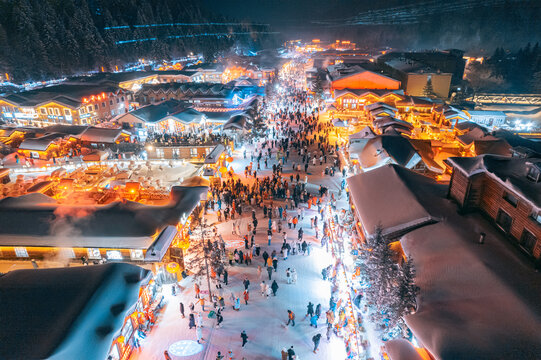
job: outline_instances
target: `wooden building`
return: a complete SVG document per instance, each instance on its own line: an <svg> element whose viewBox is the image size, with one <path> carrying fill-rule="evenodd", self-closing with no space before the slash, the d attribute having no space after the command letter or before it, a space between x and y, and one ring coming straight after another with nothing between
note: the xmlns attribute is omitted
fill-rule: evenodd
<svg viewBox="0 0 541 360"><path fill-rule="evenodd" d="M128 111L131 96L127 90L110 84L93 84L82 83L78 84L63 84L0 97L1 118L6 121L20 125L41 126L56 124L71 124L75 125L94 124L111 118L124 113Z"/></svg>
<svg viewBox="0 0 541 360"><path fill-rule="evenodd" d="M485 215L518 246L538 261L541 257L541 160L534 158L514 158L492 155L484 155L471 158L451 158L447 160L453 171L449 191L449 196L456 201L463 211L479 211Z"/></svg>

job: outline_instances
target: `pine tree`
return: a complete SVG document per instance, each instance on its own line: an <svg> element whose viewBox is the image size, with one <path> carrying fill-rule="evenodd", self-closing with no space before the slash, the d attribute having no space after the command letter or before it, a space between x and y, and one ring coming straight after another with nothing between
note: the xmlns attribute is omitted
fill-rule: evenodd
<svg viewBox="0 0 541 360"><path fill-rule="evenodd" d="M541 94L541 71L536 71L532 76L530 83L530 91L533 93L537 94Z"/></svg>
<svg viewBox="0 0 541 360"><path fill-rule="evenodd" d="M427 80L425 87L423 89L423 94L427 97L434 97L435 95L433 88L431 77L428 77Z"/></svg>
<svg viewBox="0 0 541 360"><path fill-rule="evenodd" d="M186 267L190 272L196 281L200 281L206 278L209 285L209 281L211 268L215 270L223 269L225 265L222 254L220 250L217 242L211 243L210 229L205 220L204 221L194 228L190 237L190 245L184 260ZM209 287L209 297L212 291Z"/></svg>
<svg viewBox="0 0 541 360"><path fill-rule="evenodd" d="M316 99L321 100L322 100L324 92L323 85L322 74L318 74L320 73L317 74L312 87L312 91L314 92Z"/></svg>

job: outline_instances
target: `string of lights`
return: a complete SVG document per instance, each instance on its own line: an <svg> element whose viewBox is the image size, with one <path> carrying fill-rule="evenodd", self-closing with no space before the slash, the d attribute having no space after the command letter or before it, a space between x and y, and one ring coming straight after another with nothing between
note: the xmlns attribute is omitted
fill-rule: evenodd
<svg viewBox="0 0 541 360"><path fill-rule="evenodd" d="M265 34L279 34L279 32L261 31L251 31L249 32L245 32L211 33L193 34L175 35L171 35L166 37L168 39L191 38L202 37L219 37L217 38L228 37L234 35L242 35ZM151 38L134 39L128 40L124 40L116 41L115 44L119 45L124 44L135 43L140 42L153 41L157 40L156 36Z"/></svg>
<svg viewBox="0 0 541 360"><path fill-rule="evenodd" d="M104 27L104 30L115 30L135 28L144 28L163 27L186 26L264 26L268 28L269 24L259 23L231 23L223 22L225 23L212 22L207 23L174 23L152 24L142 24L132 25L114 26Z"/></svg>

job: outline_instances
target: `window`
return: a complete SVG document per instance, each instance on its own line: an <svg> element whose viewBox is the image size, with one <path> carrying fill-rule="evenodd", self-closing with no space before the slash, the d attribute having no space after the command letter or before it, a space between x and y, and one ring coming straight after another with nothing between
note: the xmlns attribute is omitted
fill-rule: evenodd
<svg viewBox="0 0 541 360"><path fill-rule="evenodd" d="M541 174L541 170L540 165L536 164L532 164L528 169L527 178L532 181L537 182L540 180Z"/></svg>
<svg viewBox="0 0 541 360"><path fill-rule="evenodd" d="M85 113L85 107L83 107L79 109L79 114L81 114L81 115Z"/></svg>
<svg viewBox="0 0 541 360"><path fill-rule="evenodd" d="M90 106L87 106L87 112L92 112L93 110L93 109L92 105L88 105Z"/></svg>
<svg viewBox="0 0 541 360"><path fill-rule="evenodd" d="M520 240L521 245L530 253L533 253L533 250L537 241L536 237L529 231L526 229L524 229Z"/></svg>
<svg viewBox="0 0 541 360"><path fill-rule="evenodd" d="M47 109L45 108L40 108L40 113L43 115L47 115Z"/></svg>
<svg viewBox="0 0 541 360"><path fill-rule="evenodd" d="M197 157L198 155L198 153L197 148L192 148L191 147L190 152L191 157Z"/></svg>
<svg viewBox="0 0 541 360"><path fill-rule="evenodd" d="M88 248L87 251L89 260L90 259L101 259L101 257L100 250L97 248Z"/></svg>
<svg viewBox="0 0 541 360"><path fill-rule="evenodd" d="M134 249L130 250L130 256L131 260L144 260L144 257L143 250L139 249Z"/></svg>
<svg viewBox="0 0 541 360"><path fill-rule="evenodd" d="M499 209L496 220L496 222L500 227L503 231L508 232L510 231L512 223L512 220L511 216L501 209Z"/></svg>
<svg viewBox="0 0 541 360"><path fill-rule="evenodd" d="M59 109L58 108L54 108L54 112L56 116L60 116L60 114L61 114Z"/></svg>
<svg viewBox="0 0 541 360"><path fill-rule="evenodd" d="M116 97L116 103L118 104L120 102L118 97L117 99Z"/></svg>
<svg viewBox="0 0 541 360"><path fill-rule="evenodd" d="M159 158L163 159L164 157L164 153L163 149L158 149L157 147L156 152L156 156Z"/></svg>
<svg viewBox="0 0 541 360"><path fill-rule="evenodd" d="M25 247L15 247L14 249L17 257L25 257L25 258L29 257L27 250Z"/></svg>
<svg viewBox="0 0 541 360"><path fill-rule="evenodd" d="M113 101L114 100L110 99L109 104L110 105L112 106L113 105Z"/></svg>
<svg viewBox="0 0 541 360"><path fill-rule="evenodd" d="M515 207L517 207L518 201L518 199L512 194L508 192L504 192L503 198L510 204Z"/></svg>
<svg viewBox="0 0 541 360"><path fill-rule="evenodd" d="M120 251L116 250L110 250L106 251L107 260L122 260L122 255Z"/></svg>
<svg viewBox="0 0 541 360"><path fill-rule="evenodd" d="M67 116L71 116L71 110L67 109L64 109L64 115Z"/></svg>
<svg viewBox="0 0 541 360"><path fill-rule="evenodd" d="M125 100L124 96L122 96L121 99L122 102L126 101Z"/></svg>
<svg viewBox="0 0 541 360"><path fill-rule="evenodd" d="M533 212L530 216L531 218L539 224L541 225L541 212Z"/></svg>
<svg viewBox="0 0 541 360"><path fill-rule="evenodd" d="M53 108L48 108L48 114L50 115L54 115L54 113Z"/></svg>
<svg viewBox="0 0 541 360"><path fill-rule="evenodd" d="M102 108L105 108L106 105L105 102L102 102Z"/></svg>
<svg viewBox="0 0 541 360"><path fill-rule="evenodd" d="M75 254L73 248L61 248L59 252L59 253L63 258L67 258L71 259L75 258Z"/></svg>

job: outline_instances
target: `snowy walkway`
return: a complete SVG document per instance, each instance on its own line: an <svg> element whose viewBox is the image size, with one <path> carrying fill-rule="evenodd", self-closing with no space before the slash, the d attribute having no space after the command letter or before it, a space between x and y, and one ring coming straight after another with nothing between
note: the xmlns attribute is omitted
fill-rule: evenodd
<svg viewBox="0 0 541 360"><path fill-rule="evenodd" d="M311 256L294 255L285 260L279 257L278 272L273 274L273 279L277 279L279 287L276 297L265 298L260 296L259 287L260 281L257 274L257 265L262 263L262 257L255 257L251 266L242 265L228 266L229 276L229 285L224 287L224 297L226 301L226 309L223 313L224 321L221 328L215 328L215 319L204 318L203 338L206 340L204 350L198 354L190 356L173 358L190 360L201 359L214 360L218 350L225 354L232 349L236 359L279 359L281 349L293 345L300 359L345 359L344 342L334 336L328 344L325 335L325 324L324 313L328 308L331 283L321 280L321 269L331 263L331 256L316 243L310 226L309 215L313 216L314 211L308 211L303 223L306 239L313 242ZM187 309L189 303L194 301L193 282L186 278L181 284L186 289L179 295L173 298L169 285L163 292L169 302L157 325L142 343L142 352L133 354L131 359L163 359L163 352L174 342L186 339L195 340L195 330L188 330L188 317L181 319L178 302L183 301ZM247 306L242 302L240 313L233 310L229 298L230 290L241 295L243 290L242 281L246 275L250 281L250 300ZM308 319L304 319L308 300L315 304L321 303L323 313L318 329L309 326ZM282 241L276 236L271 247L266 246L266 225L260 225L257 230L256 243L269 253L274 249L278 251ZM298 274L298 283L289 285L286 283L285 270L288 266L295 268ZM231 221L217 226L226 241L233 238L231 234ZM313 344L311 338L318 332L323 335L318 355L312 353ZM296 327L285 327L288 308L296 314ZM249 337L248 344L242 350L240 334L245 329ZM287 229L289 240L297 236L297 230ZM268 276L265 270L262 274L263 279L268 280ZM200 311L200 306L196 304L196 311ZM261 223L265 223L258 214ZM213 215L209 215L212 224ZM207 290L204 284L201 290Z"/></svg>

